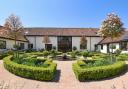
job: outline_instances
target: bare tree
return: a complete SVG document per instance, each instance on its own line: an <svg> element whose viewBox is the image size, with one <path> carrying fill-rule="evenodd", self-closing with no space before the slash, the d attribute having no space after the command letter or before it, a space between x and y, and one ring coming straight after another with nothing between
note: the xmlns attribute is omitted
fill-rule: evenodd
<svg viewBox="0 0 128 89"><path fill-rule="evenodd" d="M48 35L46 35L45 37L44 35L43 43L47 44L50 43L50 40ZM46 45L46 49L47 51L47 47Z"/></svg>
<svg viewBox="0 0 128 89"><path fill-rule="evenodd" d="M83 49L87 49L87 46L86 48L87 44L87 40L85 36L82 36L80 42L81 45Z"/></svg>
<svg viewBox="0 0 128 89"><path fill-rule="evenodd" d="M16 46L17 44L16 43L18 36L22 34L23 27L19 17L13 14L11 14L6 20L4 26L7 30L8 29L10 37L14 39L15 43L14 45Z"/></svg>

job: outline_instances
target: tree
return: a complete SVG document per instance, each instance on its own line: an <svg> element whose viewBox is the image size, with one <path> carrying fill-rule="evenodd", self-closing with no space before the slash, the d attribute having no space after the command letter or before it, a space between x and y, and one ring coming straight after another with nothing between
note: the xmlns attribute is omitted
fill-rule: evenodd
<svg viewBox="0 0 128 89"><path fill-rule="evenodd" d="M87 44L87 40L85 36L82 36L80 42L82 49L87 49L87 46L86 48Z"/></svg>
<svg viewBox="0 0 128 89"><path fill-rule="evenodd" d="M17 39L19 35L22 35L23 30L22 32L23 28L23 27L19 17L13 14L11 14L6 20L4 26L7 30L8 28L9 34L9 36L14 39L15 43L14 46L15 48L17 44L16 43Z"/></svg>
<svg viewBox="0 0 128 89"><path fill-rule="evenodd" d="M14 55L15 58L19 58L19 51L18 53L19 45L17 43L17 38L22 35L23 35L23 30L22 32L23 28L23 27L19 17L13 14L9 16L6 20L4 26L8 31L8 35L12 38L14 39L15 43L14 42L14 47L16 50L15 54Z"/></svg>
<svg viewBox="0 0 128 89"><path fill-rule="evenodd" d="M47 44L50 43L50 40L48 35L46 35L45 37L44 35L43 43ZM46 45L46 49L47 51L47 47Z"/></svg>
<svg viewBox="0 0 128 89"><path fill-rule="evenodd" d="M124 32L123 23L122 23L120 18L118 17L119 16L113 13L109 13L111 14L108 14L107 18L102 22L99 32L98 32L101 36L106 37L110 37L112 41L112 46L113 44L114 37L115 38L117 38L121 36ZM112 48L112 52L113 54L113 50Z"/></svg>
<svg viewBox="0 0 128 89"><path fill-rule="evenodd" d="M50 40L48 36L47 35L45 36L44 37L43 41L45 44L50 43Z"/></svg>

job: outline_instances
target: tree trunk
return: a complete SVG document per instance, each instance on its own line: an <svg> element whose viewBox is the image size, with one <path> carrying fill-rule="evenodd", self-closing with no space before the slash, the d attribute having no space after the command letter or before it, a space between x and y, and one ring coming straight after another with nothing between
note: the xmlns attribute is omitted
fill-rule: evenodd
<svg viewBox="0 0 128 89"><path fill-rule="evenodd" d="M112 40L112 47L111 58L111 63L113 60L113 37L111 38Z"/></svg>

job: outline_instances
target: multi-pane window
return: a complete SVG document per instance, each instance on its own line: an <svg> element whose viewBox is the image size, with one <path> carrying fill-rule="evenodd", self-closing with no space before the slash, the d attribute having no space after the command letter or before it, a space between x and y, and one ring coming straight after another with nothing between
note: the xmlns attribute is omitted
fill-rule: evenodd
<svg viewBox="0 0 128 89"><path fill-rule="evenodd" d="M101 49L103 49L103 44L101 44Z"/></svg>
<svg viewBox="0 0 128 89"><path fill-rule="evenodd" d="M87 43L85 44L80 44L80 49L87 49Z"/></svg>
<svg viewBox="0 0 128 89"><path fill-rule="evenodd" d="M24 43L20 43L20 49L24 49L25 48Z"/></svg>
<svg viewBox="0 0 128 89"><path fill-rule="evenodd" d="M0 49L6 49L6 41L0 40Z"/></svg>
<svg viewBox="0 0 128 89"><path fill-rule="evenodd" d="M120 49L123 50L128 50L128 42L121 42L120 45Z"/></svg>
<svg viewBox="0 0 128 89"><path fill-rule="evenodd" d="M52 44L45 44L45 49L48 50L48 51L52 49Z"/></svg>
<svg viewBox="0 0 128 89"><path fill-rule="evenodd" d="M28 44L28 49L33 49L33 44Z"/></svg>

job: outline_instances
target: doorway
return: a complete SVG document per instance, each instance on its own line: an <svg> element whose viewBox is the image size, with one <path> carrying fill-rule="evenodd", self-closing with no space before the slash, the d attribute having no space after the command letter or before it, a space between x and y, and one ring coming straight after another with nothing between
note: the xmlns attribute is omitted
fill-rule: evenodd
<svg viewBox="0 0 128 89"><path fill-rule="evenodd" d="M71 51L72 49L72 37L68 36L59 36L58 39L58 50L64 52Z"/></svg>

